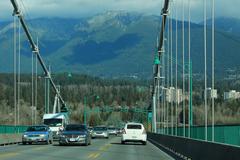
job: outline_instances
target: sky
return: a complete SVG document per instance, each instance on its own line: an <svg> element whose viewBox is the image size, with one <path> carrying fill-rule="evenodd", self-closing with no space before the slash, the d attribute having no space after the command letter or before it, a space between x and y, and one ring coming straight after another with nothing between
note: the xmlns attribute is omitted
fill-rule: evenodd
<svg viewBox="0 0 240 160"><path fill-rule="evenodd" d="M122 10L132 12L137 12L146 14L159 15L163 4L164 0L16 0L24 11L24 13L27 11L28 18L47 17L54 17L77 18L90 16L108 11ZM198 22L203 21L204 0L173 0L169 0L173 2L171 2L170 12L175 18L178 14L177 18L180 19L182 18L182 11L184 5L186 18L187 20L189 1L190 1L191 5L191 21ZM240 18L240 10L239 8L240 4L240 0L215 0L215 11L216 17L229 17ZM13 9L10 0L0 0L0 20L7 20L11 19L12 11ZM212 18L211 17L212 0L206 0L207 4L208 18Z"/></svg>

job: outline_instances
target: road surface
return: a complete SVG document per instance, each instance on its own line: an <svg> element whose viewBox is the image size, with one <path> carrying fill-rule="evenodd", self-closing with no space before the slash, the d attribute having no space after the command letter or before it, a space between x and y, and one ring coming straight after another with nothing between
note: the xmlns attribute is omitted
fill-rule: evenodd
<svg viewBox="0 0 240 160"><path fill-rule="evenodd" d="M32 144L34 145L14 145L4 146L0 147L0 160L170 160L174 159L159 149L149 142L146 146L139 144L130 144L122 145L120 142L120 137L112 137L108 139L93 139L91 145L86 147L87 146L59 146L57 142L52 145L43 145L45 144L38 145Z"/></svg>

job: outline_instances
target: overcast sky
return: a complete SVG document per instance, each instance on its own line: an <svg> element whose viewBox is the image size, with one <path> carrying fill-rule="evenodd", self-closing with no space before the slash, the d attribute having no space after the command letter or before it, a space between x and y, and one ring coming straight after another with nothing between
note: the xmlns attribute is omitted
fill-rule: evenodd
<svg viewBox="0 0 240 160"><path fill-rule="evenodd" d="M159 15L161 10L162 6L164 0L17 0L19 4L23 7L22 2L24 3L25 8L30 16L30 18L43 17L65 17L78 18L86 16L89 16L104 12L111 10L119 10L132 11L142 13L150 14ZM215 0L216 4L216 17L222 16L240 18L240 10L239 8L240 4L240 0ZM203 21L203 8L204 0L190 0L191 6L192 21ZM12 10L12 6L10 0L0 0L0 20L6 20L11 18ZM177 8L178 17L181 18L182 7L184 2L185 9L187 12L188 8L188 0L169 0L173 1L172 6L172 13L174 16ZM209 19L211 15L211 4L212 0L206 0L208 8L209 14Z"/></svg>

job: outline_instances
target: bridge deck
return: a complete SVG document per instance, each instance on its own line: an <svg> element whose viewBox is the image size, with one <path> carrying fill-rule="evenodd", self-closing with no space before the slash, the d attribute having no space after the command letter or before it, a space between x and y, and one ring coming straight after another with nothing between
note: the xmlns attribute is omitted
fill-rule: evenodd
<svg viewBox="0 0 240 160"><path fill-rule="evenodd" d="M58 146L57 143L53 145L15 145L0 147L0 160L26 160L30 159L39 160L45 159L54 160L59 160L63 159L64 160L68 159L75 160L107 160L170 160L174 158L172 158L149 142L146 146L140 145L135 145L131 144L123 145L120 142L120 137L113 137L107 140L105 139L96 139L92 140L92 145L87 147L83 146Z"/></svg>

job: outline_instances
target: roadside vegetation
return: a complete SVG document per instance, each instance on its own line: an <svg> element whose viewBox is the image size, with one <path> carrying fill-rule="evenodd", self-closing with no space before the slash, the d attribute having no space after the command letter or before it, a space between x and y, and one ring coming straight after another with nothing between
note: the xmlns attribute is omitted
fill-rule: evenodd
<svg viewBox="0 0 240 160"><path fill-rule="evenodd" d="M140 121L146 124L147 116L145 113L124 112L119 111L122 107L148 109L150 102L150 82L133 79L124 80L116 79L105 79L83 75L76 75L74 74L70 76L67 72L62 74L53 75L57 84L61 85L61 93L69 108L71 112L70 116L73 123L83 123L83 118L84 108L88 110L87 118L90 125L106 124L107 125L114 125L129 121ZM237 82L233 82L217 81L218 97L215 101L215 124L240 124L240 99L225 101L223 99L223 92L232 89L240 90L239 86ZM14 124L15 111L14 106L13 74L0 74L0 124ZM31 75L25 74L26 75L21 75L19 109L20 117L20 124L28 125L32 123L32 118L31 102L32 98L31 83ZM201 85L203 84L199 81L194 83L193 94L193 125L204 125L204 106ZM44 112L44 79L38 76L38 87L37 106L36 119L37 123L42 123L42 116ZM101 111L97 112L93 110L96 108L105 108L110 107L116 111L107 112ZM52 89L50 89L50 112L52 108L55 95ZM211 113L210 100L208 100L208 121L211 125ZM179 106L178 118L181 123L182 117L181 103ZM87 99L85 108L84 101L84 96ZM188 117L186 116L186 123L188 123ZM186 100L186 106L188 106L188 102ZM188 111L186 110L186 115Z"/></svg>

